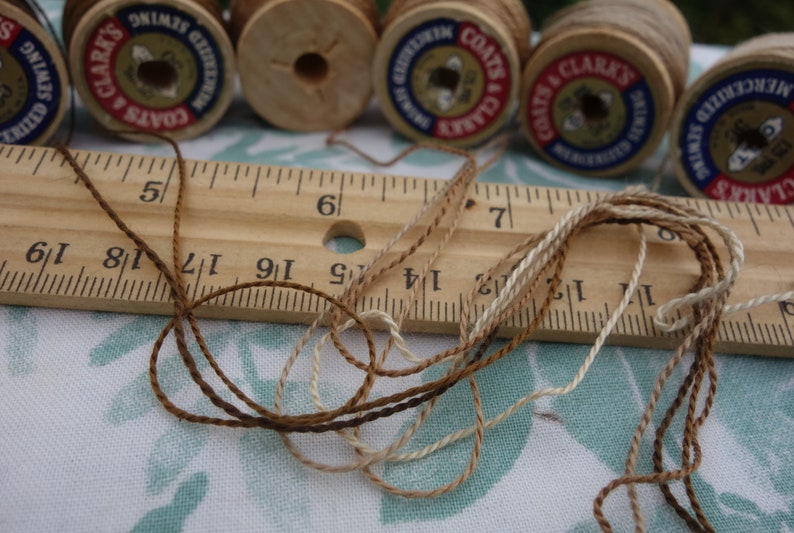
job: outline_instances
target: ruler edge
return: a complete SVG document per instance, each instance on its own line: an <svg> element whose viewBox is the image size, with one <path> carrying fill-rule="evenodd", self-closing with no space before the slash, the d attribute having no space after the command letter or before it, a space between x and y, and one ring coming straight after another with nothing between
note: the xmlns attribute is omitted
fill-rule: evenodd
<svg viewBox="0 0 794 533"><path fill-rule="evenodd" d="M370 177L394 178L400 180L415 180L431 182L445 182L444 178L437 178L334 169L279 165L263 163L184 158L186 166L210 163L218 165L226 163L240 167L262 168L288 171L303 170L326 172L334 174L356 176L360 178ZM756 344L722 341L718 337L715 351L728 354L783 358L794 357L794 353L783 353L789 347L784 344L778 345ZM528 340L574 344L592 343L598 333L571 331L538 329ZM85 156L85 163L91 159L112 158L118 156L123 158L161 161L173 163L178 159L174 156L170 156L85 149L70 150L76 161ZM33 293L20 293L3 290L0 295L10 295L10 298L2 297L1 305L20 305L43 308L121 313L128 313L131 311L114 309L112 304L98 306L62 305L14 302L13 294L33 295ZM563 190L569 195L571 191L593 195L595 200L613 192L588 189L553 187L539 185L490 182L477 182L502 189L515 188L557 194ZM651 347L632 342L633 338L644 339L649 335L628 336L615 333L609 336L606 344L651 350L668 349L675 346L675 338L668 335L658 334L650 336L669 346ZM738 211L742 211L748 205L767 205L684 196L666 196L671 199L703 212L706 204L716 204L732 206ZM26 150L31 150L32 155L41 150L45 152L36 168L45 162L47 152L51 153L50 164L56 164L53 160L59 153L56 149L45 146L30 146L8 145L0 143L0 158L8 160L15 149L22 151L16 162L21 161ZM197 309L196 315L203 318L236 320L265 321L248 318L234 318L228 316L228 311L235 307L209 303ZM410 327L413 322L422 323L419 319L407 320L406 331L414 333L449 335L448 333L421 327ZM554 338L555 333L561 333L585 339L581 341L567 341ZM513 335L519 328L512 326L503 327L499 328L506 333L498 335L503 338ZM772 206L789 212L789 218L794 217L794 204L778 205ZM759 346L768 349L763 353L742 351L745 346ZM170 316L169 312L152 310L139 313L154 316ZM166 303L138 302L143 305L157 307L171 305L170 299ZM284 324L308 324L308 320L277 321ZM45 298L73 300L79 302L80 298L64 296L54 296ZM256 314L279 313L273 310L248 310ZM222 308L227 313L222 317L216 315ZM105 301L100 297L91 297L93 301ZM433 322L444 326L446 322ZM65 167L67 162L63 161L60 166Z"/></svg>

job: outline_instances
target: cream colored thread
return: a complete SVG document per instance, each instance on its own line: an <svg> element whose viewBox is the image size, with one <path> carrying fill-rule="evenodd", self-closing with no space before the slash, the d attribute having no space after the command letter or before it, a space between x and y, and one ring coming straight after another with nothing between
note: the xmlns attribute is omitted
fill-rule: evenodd
<svg viewBox="0 0 794 533"><path fill-rule="evenodd" d="M450 196L457 201L458 207L454 212L454 218L448 230L419 275L419 280L425 277L433 261L453 233L465 205L463 194L479 173L476 161L469 152L442 146L432 146L433 149L465 157L466 161L453 179L426 204L408 224L390 240L362 271L360 276L351 280L342 291L342 298L352 302L359 296L356 287L362 284L366 275L390 249L432 209L436 209L443 200L450 200ZM406 431L404 436L385 449L378 452L357 444L357 439L346 431L337 433L345 440L353 444L358 453L366 453L370 456L348 465L329 465L313 461L304 456L294 445L287 435L280 435L289 452L305 465L324 471L337 472L365 469L370 465L381 461L396 449L405 444L427 415L419 417L413 428ZM276 390L275 406L278 413L281 409L283 389L292 366L307 342L325 316L317 319L309 328L293 351L284 368ZM424 147L418 144L404 151L393 159L380 164L389 165ZM468 472L472 469L478 458L480 445L476 442ZM415 496L430 496L436 492L410 491ZM372 479L386 490L398 490L386 485L381 479ZM313 399L318 409L323 409L318 392ZM449 490L463 481L466 477L460 477L452 482ZM423 408L427 414L436 402L432 401ZM416 295L416 289L409 293L409 303ZM495 160L491 157L485 165L490 165ZM393 322L398 326L404 316ZM385 362L386 354L385 350L380 358ZM498 137L484 149L499 141ZM421 281L417 281L413 287L421 286ZM463 190L458 193L451 193L458 188Z"/></svg>
<svg viewBox="0 0 794 533"><path fill-rule="evenodd" d="M725 310L724 301L741 268L743 254L741 245L734 233L724 226L702 216L694 216L687 213L673 214L642 207L606 205L595 203L569 212L524 259L511 278L511 296L494 301L486 316L493 318L499 315L521 290L515 286L541 274L542 270L528 268L532 263L541 264L552 255L551 244L563 242L562 236L588 213L597 208L605 209L618 218L627 220L646 217L685 224L712 226L729 248L732 263L724 278L714 285L684 297L675 299L661 307L667 311L689 305L695 305L709 298L717 299ZM410 437L426 418L428 410L422 412L413 425L390 445L381 450L372 449L351 432L340 432L340 436L352 446L360 456L359 461L343 466L326 465L301 458L303 463L325 471L343 471L365 469L380 461L408 461L422 458L445 446L483 430L491 428L503 421L527 403L545 396L558 396L571 392L583 379L611 330L622 315L638 284L646 253L646 240L640 229L640 248L630 282L617 309L600 333L589 354L571 381L566 386L541 389L523 397L493 419L453 432L420 450L403 453L395 453L406 444ZM658 380L648 410L652 413L661 390L669 375L694 341L706 327L705 323L715 318L711 313L688 334L687 341L670 361ZM460 475L454 482L431 491L406 491L387 484L379 477L374 480L386 490L406 496L415 497L446 492L457 486L463 480ZM420 360L407 349L397 327L397 323L382 314L372 314L376 318L389 324L390 334L403 357L411 362ZM324 409L317 387L319 380L319 343L316 349L312 378L313 400L318 409ZM635 457L639 449L639 442L632 441L626 473L633 473ZM469 334L495 325L481 318ZM630 191L613 195L612 199L642 193ZM639 530L643 528L641 512L635 511ZM638 434L642 434L648 422L643 420L638 427ZM772 301L768 299L758 299L752 303L758 305ZM633 509L636 504L636 493L631 496ZM463 476L467 477L472 470L468 467ZM326 334L320 342L326 342L330 334ZM777 297L785 299L790 295L786 293ZM630 496L634 489L630 487ZM342 327L349 328L349 323Z"/></svg>

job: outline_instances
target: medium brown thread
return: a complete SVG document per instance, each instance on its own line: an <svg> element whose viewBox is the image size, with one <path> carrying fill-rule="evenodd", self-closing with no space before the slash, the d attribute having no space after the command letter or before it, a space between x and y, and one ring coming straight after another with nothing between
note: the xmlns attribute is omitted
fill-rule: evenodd
<svg viewBox="0 0 794 533"><path fill-rule="evenodd" d="M683 93L687 81L691 36L686 21L674 5L666 0L586 0L556 12L547 20L542 29L543 39L549 39L556 35L575 29L595 30L609 29L630 35L646 45L651 52L660 56L661 62L670 76L674 88L676 100Z"/></svg>
<svg viewBox="0 0 794 533"><path fill-rule="evenodd" d="M469 381L475 405L475 437L469 466L451 483L432 491L410 491L390 486L369 470L374 461L365 458L359 468L382 488L410 497L433 495L453 489L469 476L480 454L484 423L479 394L473 377L476 372L500 359L531 335L550 307L560 283L570 242L585 229L605 224L637 224L654 225L675 232L686 242L701 265L701 276L693 290L711 285L725 276L718 253L708 234L695 222L678 222L700 216L694 210L678 207L658 195L638 192L622 193L604 197L585 215L569 219L571 231L558 242L559 246L528 279L518 279L523 287L479 329L471 330L469 320L471 302L467 300L466 320L461 323L461 339L458 345L437 354L431 359L438 361L463 355L444 377L382 398L368 400L368 395L377 376L384 372L385 353L378 356L369 326L351 308L350 304L371 282L388 269L375 270L374 279L366 271L339 299L296 283L261 280L223 288L194 301L188 299L179 269L170 267L127 225L104 199L66 148L59 146L61 152L100 206L124 233L139 246L160 271L171 288L174 305L174 316L155 342L150 363L150 374L157 399L175 416L189 421L235 427L262 427L284 432L325 432L354 428L400 411L429 403L465 377ZM344 313L351 318L367 340L369 364L360 364L365 376L358 391L341 407L316 413L286 415L264 408L249 398L228 379L212 356L192 312L199 306L221 295L251 287L279 287L304 291L326 300L337 310L327 315L334 330ZM695 350L696 362L669 409L654 445L654 453L660 456L663 436L689 390L681 468L664 472L660 461L655 462L653 474L634 474L633 465L639 452L639 439L635 437L627 461L627 473L604 488L594 502L594 513L601 527L607 531L611 529L601 510L604 499L618 486L648 483L664 486L673 481L684 480L696 518L685 519L692 528L696 522L709 529L688 479L700 464L701 454L697 433L707 417L714 397L716 378L713 362L713 345L720 312L728 293L723 292L710 299L694 304L693 325L684 341L660 375L638 429L639 436L648 425L665 382L690 348ZM204 395L231 417L227 419L197 415L181 409L171 402L161 388L157 379L157 356L171 329L186 367ZM498 324L522 307L530 296L541 294L544 289L545 295L540 311L531 324L500 348L486 355ZM202 376L186 342L185 319L212 369L238 398L257 414L246 413L221 398ZM173 143L177 156L180 180L174 214L172 249L174 264L179 264L182 199L185 193L185 164L178 147ZM501 264L513 264L521 250L549 240L550 234L534 235L506 255ZM696 407L702 381L708 374L710 382L705 406L698 415ZM343 354L341 338L333 340L344 360L357 361L350 353ZM453 186L445 191L465 205L465 197ZM632 502L638 529L643 526L635 495ZM477 166L465 166L462 175L477 174ZM428 367L427 363L415 364L415 372ZM545 276L550 270L552 280L546 285Z"/></svg>
<svg viewBox="0 0 794 533"><path fill-rule="evenodd" d="M524 135L536 153L547 161L575 173L594 176L622 176L650 157L666 133L677 102L687 83L691 38L686 20L669 0L584 0L554 13L544 24L541 35L523 72L519 115ZM635 93L634 103L629 102L628 91L619 80L624 75L632 77L632 92L642 84L645 96ZM626 115L629 109L638 105L648 112L640 124Z"/></svg>

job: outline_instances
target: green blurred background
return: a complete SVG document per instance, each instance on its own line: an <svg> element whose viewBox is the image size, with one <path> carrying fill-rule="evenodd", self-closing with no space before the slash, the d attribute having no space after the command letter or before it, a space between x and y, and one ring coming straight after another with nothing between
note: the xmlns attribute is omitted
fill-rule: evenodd
<svg viewBox="0 0 794 533"><path fill-rule="evenodd" d="M734 45L753 36L769 32L794 31L794 2L790 0L673 0L688 20L695 42L728 45ZM545 18L557 10L577 0L524 0L535 30L539 28ZM377 0L382 12L386 9L391 0Z"/></svg>

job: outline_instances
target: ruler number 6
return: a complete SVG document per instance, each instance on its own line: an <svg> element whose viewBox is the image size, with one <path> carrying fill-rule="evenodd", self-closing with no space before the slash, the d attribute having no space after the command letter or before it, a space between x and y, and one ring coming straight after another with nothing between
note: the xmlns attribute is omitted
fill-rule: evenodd
<svg viewBox="0 0 794 533"><path fill-rule="evenodd" d="M326 216L330 216L336 213L338 208L337 203L337 199L336 195L328 194L322 196L318 199L317 206L317 210L321 215Z"/></svg>
<svg viewBox="0 0 794 533"><path fill-rule="evenodd" d="M139 197L140 200L144 202L149 203L153 202L160 198L162 192L162 188L163 182L159 181L150 180L145 183L142 193Z"/></svg>

